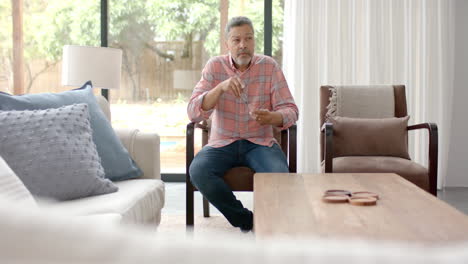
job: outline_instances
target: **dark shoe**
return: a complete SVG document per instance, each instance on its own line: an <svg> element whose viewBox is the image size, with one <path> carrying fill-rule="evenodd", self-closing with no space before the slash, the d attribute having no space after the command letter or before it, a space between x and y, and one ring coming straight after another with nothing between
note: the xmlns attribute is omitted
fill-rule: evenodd
<svg viewBox="0 0 468 264"><path fill-rule="evenodd" d="M247 233L253 230L251 229L241 229L243 228L240 229L242 233Z"/></svg>
<svg viewBox="0 0 468 264"><path fill-rule="evenodd" d="M250 215L249 213L249 221L244 225L240 227L241 231L245 233L250 232L253 228L253 213L249 211Z"/></svg>

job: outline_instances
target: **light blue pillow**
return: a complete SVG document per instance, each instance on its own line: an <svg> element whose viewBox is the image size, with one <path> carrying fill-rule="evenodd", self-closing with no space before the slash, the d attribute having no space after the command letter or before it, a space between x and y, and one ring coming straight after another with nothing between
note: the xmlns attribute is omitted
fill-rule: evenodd
<svg viewBox="0 0 468 264"><path fill-rule="evenodd" d="M118 187L109 180L104 178L104 172L92 138L89 120L88 106L84 104L75 104L58 108L41 110L7 111L0 111L0 154L11 168L18 176L30 192L37 197L51 198L62 201L109 193L118 191Z"/></svg>
<svg viewBox="0 0 468 264"><path fill-rule="evenodd" d="M56 108L67 105L83 103L87 104L89 111L93 140L96 145L97 151L101 159L101 164L104 169L105 177L114 181L130 179L138 177L142 175L142 171L131 158L128 152L117 137L111 125L100 108L92 90L92 83L89 81L80 88L74 90L57 93L25 94L25 95L15 96L0 92L0 110L6 111L9 110L36 110L41 109Z"/></svg>

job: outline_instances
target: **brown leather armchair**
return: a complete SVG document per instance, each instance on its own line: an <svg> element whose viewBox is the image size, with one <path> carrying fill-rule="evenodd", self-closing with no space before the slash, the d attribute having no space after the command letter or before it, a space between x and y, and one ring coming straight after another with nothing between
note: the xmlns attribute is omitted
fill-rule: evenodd
<svg viewBox="0 0 468 264"><path fill-rule="evenodd" d="M194 191L198 191L192 184L190 180L189 167L194 157L195 147L194 137L196 128L201 129L202 133L202 146L206 145L208 141L210 127L207 122L197 123L192 123L187 124L186 137L186 223L187 227L193 227L194 223ZM287 158L290 172L297 172L296 166L297 138L296 125L292 125L288 130L276 131L275 136ZM247 167L235 167L226 172L224 176L224 180L233 191L253 191L253 181L254 171ZM209 217L209 203L207 199L203 198L203 211L204 217Z"/></svg>
<svg viewBox="0 0 468 264"><path fill-rule="evenodd" d="M329 105L332 94L330 90L331 86L322 86L320 89L320 113L321 135L320 142L321 150L322 170L326 173L345 173L349 172L376 173L395 173L412 182L418 186L436 196L437 194L437 170L438 140L437 125L432 123L425 123L407 126L407 131L418 129L427 129L429 133L429 138L428 169L408 159L383 156L359 156L337 157L333 152L334 148L333 144L334 132L332 123L326 123L327 106ZM407 116L407 108L405 90L405 85L393 85L394 94L395 111L395 117L403 117Z"/></svg>

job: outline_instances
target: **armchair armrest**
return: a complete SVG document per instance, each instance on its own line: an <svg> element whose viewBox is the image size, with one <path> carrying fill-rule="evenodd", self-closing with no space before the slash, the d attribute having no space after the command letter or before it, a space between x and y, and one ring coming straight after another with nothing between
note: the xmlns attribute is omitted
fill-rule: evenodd
<svg viewBox="0 0 468 264"><path fill-rule="evenodd" d="M429 133L429 147L428 160L429 186L429 190L433 195L437 196L437 182L438 160L438 129L436 123L423 123L419 124L413 125L407 127L408 131L412 130L421 129L427 129Z"/></svg>
<svg viewBox="0 0 468 264"><path fill-rule="evenodd" d="M189 167L194 157L194 137L195 131L194 131L196 123L192 122L188 124L187 123L186 132L186 171L187 179L189 179Z"/></svg>
<svg viewBox="0 0 468 264"><path fill-rule="evenodd" d="M142 170L144 174L139 178L154 179L161 179L160 170L160 136L156 133L141 132L136 129L122 129L116 128L115 131L118 137L133 159Z"/></svg>
<svg viewBox="0 0 468 264"><path fill-rule="evenodd" d="M320 131L322 133L324 133L325 132L326 124L331 124L329 123L324 123L321 128Z"/></svg>
<svg viewBox="0 0 468 264"><path fill-rule="evenodd" d="M295 124L288 128L288 134L289 132L288 139L288 150L289 168L290 172L297 172L297 124L296 126Z"/></svg>
<svg viewBox="0 0 468 264"><path fill-rule="evenodd" d="M194 140L195 128L199 128L203 130L206 133L208 129L208 125L205 123L207 122L198 123L192 122L188 124L187 123L186 134L186 175L189 176L189 172L188 169L194 157L194 153L195 151L194 147L195 143ZM203 142L203 146L206 143L206 142ZM202 140L206 141L206 139Z"/></svg>
<svg viewBox="0 0 468 264"><path fill-rule="evenodd" d="M324 157L325 169L325 173L332 173L333 171L333 124L331 123L324 123L321 129L321 132L325 134L323 134L324 140L324 151L323 149Z"/></svg>

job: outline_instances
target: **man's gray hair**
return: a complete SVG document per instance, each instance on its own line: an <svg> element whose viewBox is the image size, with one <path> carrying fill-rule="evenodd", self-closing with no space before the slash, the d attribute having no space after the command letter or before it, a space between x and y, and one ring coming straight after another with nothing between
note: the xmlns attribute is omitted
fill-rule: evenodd
<svg viewBox="0 0 468 264"><path fill-rule="evenodd" d="M254 33L254 30L252 22L249 18L242 16L236 16L238 17L233 17L227 24L225 30L225 37L228 38L229 33L232 27L238 27L244 25L249 25Z"/></svg>

